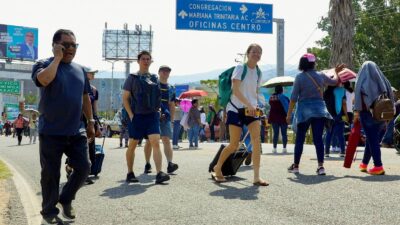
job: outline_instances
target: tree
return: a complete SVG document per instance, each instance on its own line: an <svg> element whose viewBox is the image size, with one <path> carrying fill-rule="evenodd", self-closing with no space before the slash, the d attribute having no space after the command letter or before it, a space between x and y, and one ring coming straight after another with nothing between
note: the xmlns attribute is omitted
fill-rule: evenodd
<svg viewBox="0 0 400 225"><path fill-rule="evenodd" d="M356 72L359 67L364 61L369 60L373 61L379 65L381 69L394 87L400 87L400 77L398 76L400 72L400 22L400 0L352 0L352 5L355 15L355 22L353 56L352 58L354 66L352 67ZM333 31L330 17L323 17L318 24L319 29L327 32L327 36L316 42L319 47L310 50L317 55L319 67L326 68L330 65L322 65L331 58L331 49L333 49L332 36Z"/></svg>
<svg viewBox="0 0 400 225"><path fill-rule="evenodd" d="M331 54L329 62L329 67L334 67L339 64L344 63L350 68L354 69L353 60L353 53L354 41L353 43L354 36L355 20L355 16L351 0L330 0L330 6L329 15L331 26L331 37L332 43Z"/></svg>

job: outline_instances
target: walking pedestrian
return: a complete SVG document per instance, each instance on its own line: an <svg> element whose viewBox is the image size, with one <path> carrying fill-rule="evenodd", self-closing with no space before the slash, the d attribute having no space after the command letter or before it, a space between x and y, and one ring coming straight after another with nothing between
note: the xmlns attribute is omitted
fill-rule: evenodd
<svg viewBox="0 0 400 225"><path fill-rule="evenodd" d="M159 76L159 83L161 94L161 105L160 128L160 134L164 149L164 153L167 160L167 173L171 173L175 172L178 168L177 164L172 162L173 158L173 153L171 143L172 133L171 122L174 121L175 107L174 101L176 97L174 87L168 84L168 80L171 70L172 69L168 66L165 65L160 67L158 72ZM144 173L151 173L151 169L150 158L152 149L149 142L147 140L144 148L146 164Z"/></svg>
<svg viewBox="0 0 400 225"><path fill-rule="evenodd" d="M78 190L84 183L90 171L90 163L88 157L88 139L94 139L94 121L89 95L90 87L89 82L82 66L73 62L78 47L74 33L70 30L60 29L55 32L52 45L54 57L40 60L34 65L32 73L32 79L41 92L41 96L39 106L40 117L39 118L39 148L41 169L42 205L41 213L46 223L55 223L59 222L58 214L60 210L55 206L60 203L63 215L69 219L75 219L75 211L71 204ZM71 175L63 187L61 193L59 193L61 159L63 154L67 155L70 164L74 169ZM81 120L82 110L88 121L88 126L86 130L83 121Z"/></svg>
<svg viewBox="0 0 400 225"><path fill-rule="evenodd" d="M391 87L391 85L378 66L373 61L365 61L359 71L355 86L354 123L359 120L360 121L366 136L366 141L364 155L361 163L359 167L362 172L367 172L372 175L383 175L385 172L381 158L381 154L380 143L385 132L386 123L383 121L379 121L374 118L371 113L371 109L374 103L378 98L380 96L384 94L389 97L394 105L394 96ZM374 167L368 170L368 164L372 156Z"/></svg>
<svg viewBox="0 0 400 225"><path fill-rule="evenodd" d="M29 141L31 145L32 143L32 138L33 140L33 144L37 143L36 142L37 135L38 131L37 132L38 125L37 116L36 114L32 114L32 115L29 121L29 126L30 132Z"/></svg>
<svg viewBox="0 0 400 225"><path fill-rule="evenodd" d="M199 133L201 125L200 111L198 109L198 101L197 99L193 99L191 103L192 103L192 106L189 111L188 118L188 123L189 129L188 133L189 145L189 149L197 149L198 147L198 143Z"/></svg>
<svg viewBox="0 0 400 225"><path fill-rule="evenodd" d="M18 114L17 118L13 121L13 125L14 125L15 132L17 135L18 145L21 145L22 137L22 133L24 129L24 126L25 120L22 115L23 114Z"/></svg>
<svg viewBox="0 0 400 225"><path fill-rule="evenodd" d="M182 148L178 145L180 133L182 129L180 123L183 116L183 112L179 105L180 103L180 101L177 97L174 102L175 106L174 120L173 127L173 140L172 142L174 151L175 150L179 150L177 149Z"/></svg>
<svg viewBox="0 0 400 225"><path fill-rule="evenodd" d="M120 143L119 146L121 149L123 145L123 141L124 139L125 148L129 147L128 146L129 135L128 132L129 116L127 112L123 106L120 112L120 119L121 123L120 128L120 134L119 139Z"/></svg>
<svg viewBox="0 0 400 225"><path fill-rule="evenodd" d="M268 186L269 184L261 178L259 173L260 167L260 123L258 115L257 117L258 87L260 86L261 74L257 64L260 61L262 53L262 49L260 45L256 44L251 44L246 51L246 55L248 60L245 65L238 65L234 70L232 76L232 95L230 96L230 100L226 108L227 114L227 119L226 123L229 127L230 142L223 150L214 169L213 177L216 182L226 182L221 170L222 166L227 158L239 148L240 137L242 132L243 125L247 126L249 130L251 138L251 142L253 147L252 151L254 176L253 180L253 184L259 186ZM245 66L247 70L246 74L243 80L241 80Z"/></svg>
<svg viewBox="0 0 400 225"><path fill-rule="evenodd" d="M338 82L337 74L332 78L322 73L315 70L316 62L316 58L312 53L307 53L300 58L299 69L301 73L297 74L294 82L287 115L286 120L288 124L292 123L292 112L296 102L297 102L296 111L294 117L293 128L296 132L296 136L294 154L294 163L288 168L288 172L299 173L299 165L301 157L303 151L303 147L307 131L310 126L312 127L313 142L316 149L318 165L316 172L319 175L324 175L326 174L324 166L324 147L322 138L324 126L327 119L332 120L331 116L327 110L323 97L323 87L329 85L336 85ZM338 66L335 70L336 74L341 71L343 66Z"/></svg>
<svg viewBox="0 0 400 225"><path fill-rule="evenodd" d="M273 131L273 153L276 154L277 152L277 146L279 135L279 130L281 131L283 147L282 152L287 154L286 144L287 146L287 129L288 125L286 121L287 112L289 104L289 98L283 94L283 86L279 85L275 87L275 92L270 96L269 103L271 108L269 114L268 118L268 122L272 125Z"/></svg>
<svg viewBox="0 0 400 225"><path fill-rule="evenodd" d="M209 123L210 135L210 142L215 142L215 127L216 117L217 115L213 105L209 105L208 109L207 120L208 125Z"/></svg>
<svg viewBox="0 0 400 225"><path fill-rule="evenodd" d="M159 184L169 180L170 179L169 175L161 171L162 165L162 156L159 143L160 139L160 115L161 95L159 85L159 80L155 74L150 74L149 69L152 62L152 58L150 53L146 51L143 51L138 54L139 71L134 74L130 74L126 80L123 89L123 103L130 119L128 126L129 134L129 141L128 148L126 152L126 157L128 173L127 172L126 183L139 182L133 171L134 160L135 154L135 150L140 139L147 137L153 150L153 157L155 164L157 174L155 183Z"/></svg>

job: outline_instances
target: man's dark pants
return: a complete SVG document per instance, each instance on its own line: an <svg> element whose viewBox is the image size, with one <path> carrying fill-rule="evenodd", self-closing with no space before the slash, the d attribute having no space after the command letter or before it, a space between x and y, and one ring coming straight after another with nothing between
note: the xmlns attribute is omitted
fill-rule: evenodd
<svg viewBox="0 0 400 225"><path fill-rule="evenodd" d="M88 146L86 133L84 132L77 135L71 136L57 136L40 134L39 137L40 145L39 145L41 169L41 177L42 197L43 197L41 214L46 217L58 215L59 211L56 205L59 201L62 204L70 204L75 197L76 194L79 189L84 183L90 171L90 163L88 157ZM60 173L61 161L63 153L65 153L69 159L69 165L75 169L64 186L60 195L59 193Z"/></svg>

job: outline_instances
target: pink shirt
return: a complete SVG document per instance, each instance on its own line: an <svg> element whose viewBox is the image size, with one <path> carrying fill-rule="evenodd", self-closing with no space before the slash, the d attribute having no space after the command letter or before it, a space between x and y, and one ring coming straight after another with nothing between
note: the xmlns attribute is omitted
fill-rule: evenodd
<svg viewBox="0 0 400 225"><path fill-rule="evenodd" d="M14 122L15 127L18 128L23 128L24 123L24 119L21 117L22 118L17 118Z"/></svg>

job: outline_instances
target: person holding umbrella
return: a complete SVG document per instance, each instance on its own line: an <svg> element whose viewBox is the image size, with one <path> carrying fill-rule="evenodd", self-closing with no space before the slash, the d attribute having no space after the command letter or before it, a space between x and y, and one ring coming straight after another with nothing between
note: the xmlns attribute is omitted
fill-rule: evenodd
<svg viewBox="0 0 400 225"><path fill-rule="evenodd" d="M270 112L268 118L268 122L272 125L273 131L273 154L277 153L277 145L279 134L279 130L281 131L283 146L282 153L287 153L286 147L287 143L287 129L288 125L286 121L287 112L289 104L289 98L283 95L283 88L280 84L275 87L275 93L270 97L269 101L270 107L271 105Z"/></svg>

